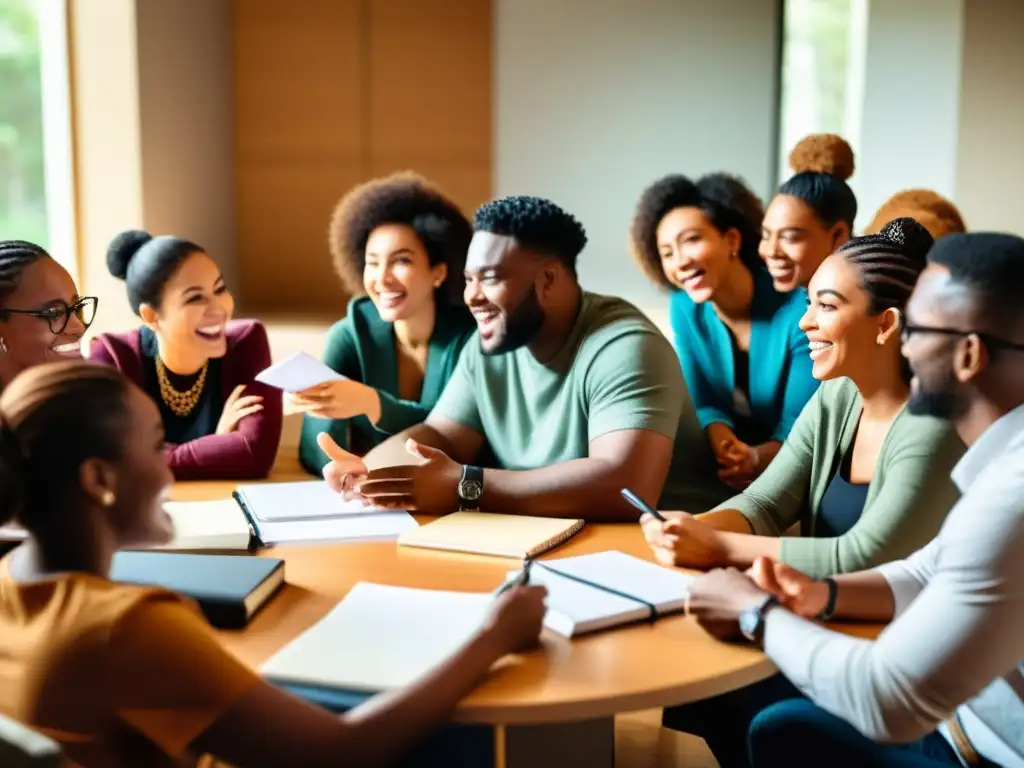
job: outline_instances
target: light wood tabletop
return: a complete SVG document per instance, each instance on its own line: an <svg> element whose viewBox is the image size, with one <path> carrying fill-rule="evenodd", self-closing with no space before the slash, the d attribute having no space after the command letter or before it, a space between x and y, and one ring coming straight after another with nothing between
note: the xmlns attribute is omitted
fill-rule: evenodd
<svg viewBox="0 0 1024 768"><path fill-rule="evenodd" d="M671 705L705 698L741 687L771 675L775 667L755 648L718 642L701 630L693 619L677 616L574 639L546 634L539 650L504 659L484 684L460 704L456 720L499 725L552 723L609 717L617 713ZM250 666L256 667L326 614L357 581L431 589L483 592L493 590L518 563L512 560L399 547L394 541L273 547L260 552L259 556L284 558L287 585L243 631L220 632L225 646ZM569 556L614 549L649 560L649 551L637 524L590 524L572 540L545 557ZM178 500L216 499L229 496L236 483L201 482L175 485L173 497ZM274 473L272 481L310 479L295 469L285 468Z"/></svg>

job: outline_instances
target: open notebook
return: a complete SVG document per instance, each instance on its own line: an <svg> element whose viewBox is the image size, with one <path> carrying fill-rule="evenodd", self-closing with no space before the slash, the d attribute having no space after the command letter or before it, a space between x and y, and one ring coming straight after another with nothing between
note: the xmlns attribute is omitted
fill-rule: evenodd
<svg viewBox="0 0 1024 768"><path fill-rule="evenodd" d="M584 521L482 513L465 511L450 514L419 528L401 534L398 541L401 545L522 559L537 556L563 543L583 528Z"/></svg>
<svg viewBox="0 0 1024 768"><path fill-rule="evenodd" d="M352 539L395 538L407 530L418 528L418 522L407 512L366 507L356 502L345 501L322 480L282 483L259 483L238 485L234 497L252 526L255 536L264 544L333 541Z"/></svg>
<svg viewBox="0 0 1024 768"><path fill-rule="evenodd" d="M545 585L548 590L548 609L544 621L545 627L559 634L570 637L635 622L654 619L664 615L682 611L692 576L616 551L607 551L588 555L532 562L529 583ZM518 571L509 574L509 579L518 578Z"/></svg>
<svg viewBox="0 0 1024 768"><path fill-rule="evenodd" d="M372 692L396 689L408 685L450 656L482 626L493 602L492 595L415 589L358 582L329 614L267 661L261 671L266 678L280 685L295 685L351 691Z"/></svg>

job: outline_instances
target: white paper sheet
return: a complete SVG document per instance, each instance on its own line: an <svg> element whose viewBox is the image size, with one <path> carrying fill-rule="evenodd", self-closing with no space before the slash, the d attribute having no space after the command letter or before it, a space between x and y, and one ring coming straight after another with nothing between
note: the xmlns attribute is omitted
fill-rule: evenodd
<svg viewBox="0 0 1024 768"><path fill-rule="evenodd" d="M325 382L339 380L345 378L306 352L300 351L260 372L254 379L260 382L287 392L298 392Z"/></svg>
<svg viewBox="0 0 1024 768"><path fill-rule="evenodd" d="M344 500L342 496L330 489L324 480L277 483L259 483L238 485L237 492L242 496L248 511L259 523L306 520L329 518L374 515L391 511L378 508L365 506L361 502Z"/></svg>

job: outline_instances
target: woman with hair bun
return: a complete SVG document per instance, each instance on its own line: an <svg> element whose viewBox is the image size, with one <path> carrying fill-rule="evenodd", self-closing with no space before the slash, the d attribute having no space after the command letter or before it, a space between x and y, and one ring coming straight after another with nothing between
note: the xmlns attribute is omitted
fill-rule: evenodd
<svg viewBox="0 0 1024 768"><path fill-rule="evenodd" d="M110 578L111 563L117 550L167 543L173 530L163 505L173 478L164 460L164 423L155 403L115 369L79 361L39 365L18 375L0 397L0 525L13 517L28 531L28 540L0 561L0 712L58 741L69 764L80 766L143 766L147 768L192 765L205 753L238 768L280 766L377 765L430 765L477 764L493 755L493 744L463 730L433 735L501 657L535 645L541 629L546 592L542 586L517 586L494 600L484 623L417 682L377 697L339 717L271 685L228 652L192 602L164 589L115 583Z"/></svg>
<svg viewBox="0 0 1024 768"><path fill-rule="evenodd" d="M99 335L92 343L90 360L116 367L154 399L160 409L166 434L166 458L177 480L256 479L266 477L274 464L281 433L283 415L280 391L254 381L257 374L271 364L267 331L255 320L233 321L234 300L215 261L198 245L177 237L132 230L119 234L108 247L107 262L111 274L125 282L130 307L144 322L137 330Z"/></svg>
<svg viewBox="0 0 1024 768"><path fill-rule="evenodd" d="M770 463L817 386L807 354L807 339L798 326L805 304L799 295L778 293L757 252L764 207L759 199L736 177L716 172L692 182L682 175L667 175L643 191L630 228L630 248L639 266L656 285L670 291L669 315L689 394L720 466L719 479L736 490L744 488Z"/></svg>
<svg viewBox="0 0 1024 768"><path fill-rule="evenodd" d="M48 361L81 358L81 340L94 318L98 303L96 297L80 297L71 275L44 249L34 243L18 240L0 240L0 389L23 369Z"/></svg>
<svg viewBox="0 0 1024 768"><path fill-rule="evenodd" d="M305 413L300 444L300 460L307 470L318 475L330 459L319 446L318 435L326 433L344 450L361 456L390 436L423 421L448 383L463 346L477 326L464 303L464 265L473 227L456 205L426 179L408 171L364 183L350 190L335 207L329 228L329 246L345 290L353 296L345 316L328 331L323 362L346 378L321 385L291 396L290 408Z"/></svg>
<svg viewBox="0 0 1024 768"><path fill-rule="evenodd" d="M928 230L934 239L938 239L949 234L966 232L966 227L960 212L953 203L937 193L927 189L910 189L895 193L881 206L872 221L865 229L865 234L877 234L892 220L903 217L909 217L914 219Z"/></svg>
<svg viewBox="0 0 1024 768"><path fill-rule="evenodd" d="M846 182L854 173L854 157L852 149L844 139L832 134L815 134L802 139L790 153L789 163L795 174L782 185L768 206L763 220L760 256L765 260L777 290L787 292L806 287L818 266L851 236L857 211L857 202L854 194Z"/></svg>
<svg viewBox="0 0 1024 768"><path fill-rule="evenodd" d="M908 556L933 538L959 495L949 476L965 449L949 422L908 412L911 373L901 353L902 315L933 241L927 231L912 219L902 218L889 223L881 234L852 238L821 264L809 285L810 304L800 324L808 337L814 376L823 383L803 412L775 460L747 490L702 516L665 512L668 522L642 518L645 535L659 562L695 568L734 567L746 570L759 556L768 556L817 578L863 570ZM778 675L762 683L695 704L665 710L664 725L703 737L722 766L746 766L746 724L768 702L800 694ZM785 535L794 524L800 524L800 536Z"/></svg>

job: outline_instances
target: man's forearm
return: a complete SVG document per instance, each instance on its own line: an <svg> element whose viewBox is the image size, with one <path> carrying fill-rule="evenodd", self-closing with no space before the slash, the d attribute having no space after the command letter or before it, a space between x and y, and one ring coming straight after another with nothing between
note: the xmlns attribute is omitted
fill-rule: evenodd
<svg viewBox="0 0 1024 768"><path fill-rule="evenodd" d="M889 622L895 614L895 602L891 586L880 573L873 571L862 571L856 573L834 576L837 586L835 617L880 622Z"/></svg>
<svg viewBox="0 0 1024 768"><path fill-rule="evenodd" d="M588 458L568 461L540 469L519 471L485 469L484 492L479 506L487 512L531 515L547 517L578 517L595 522L636 521L640 513L621 497L621 489L627 484L616 467L601 459ZM644 493L642 489L632 488L643 496L654 496L648 503L656 503L658 493Z"/></svg>

